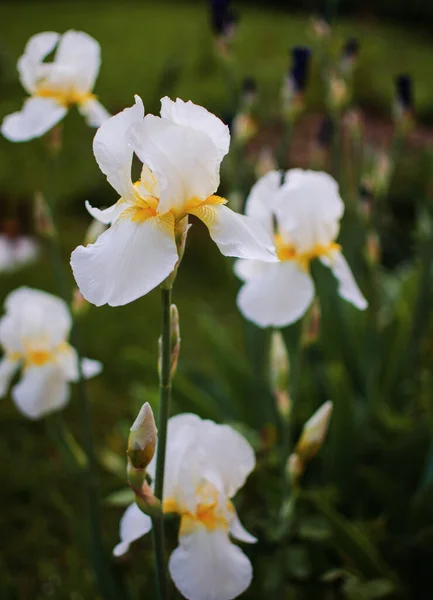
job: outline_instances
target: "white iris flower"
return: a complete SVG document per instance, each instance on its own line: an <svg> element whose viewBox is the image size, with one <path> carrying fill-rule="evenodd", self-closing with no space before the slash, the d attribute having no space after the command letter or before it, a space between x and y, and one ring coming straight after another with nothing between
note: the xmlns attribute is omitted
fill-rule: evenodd
<svg viewBox="0 0 433 600"><path fill-rule="evenodd" d="M175 238L187 223L187 215L195 215L207 225L210 235L224 255L253 259L276 261L272 239L259 221L232 212L225 204L226 200L214 194L219 186L221 160L228 152L230 140L229 130L222 121L202 107L177 99L175 103L166 97L162 99L161 117L145 114L141 98L135 96L136 104L106 121L96 133L93 147L96 160L107 179L121 197L116 204L103 211L86 205L92 217L112 226L92 245L78 247L72 254L71 263L75 278L82 294L90 302L98 306L108 303L112 306L124 305L146 294L161 283L172 273L179 259ZM143 164L140 179L133 184L131 177L131 168L134 151Z"/></svg>
<svg viewBox="0 0 433 600"><path fill-rule="evenodd" d="M254 185L246 202L246 214L266 224L269 234L273 235L279 263L270 264L256 260L237 260L234 266L235 272L244 282L237 299L238 307L245 317L261 327L285 327L303 316L313 301L315 293L314 283L310 273L310 262L316 258L332 270L339 283L339 295L359 309L364 310L367 304L336 241L344 209L344 205L339 193L337 182L327 173L298 169L293 169L286 172L282 185L280 172L275 171L269 172Z"/></svg>
<svg viewBox="0 0 433 600"><path fill-rule="evenodd" d="M252 448L242 436L227 425L219 425L192 414L183 414L169 419L168 432L163 507L164 512L178 513L180 517L179 544L170 556L169 569L172 580L181 593L190 600L230 600L237 597L250 585L252 578L252 567L249 560L239 547L232 543L229 536L246 543L253 543L257 541L241 524L231 500L255 466L255 457ZM121 520L120 531L121 542L113 550L117 557L127 552L131 543L151 530L151 520L134 503L127 508ZM154 456L148 468L148 473L154 478L156 461Z"/></svg>
<svg viewBox="0 0 433 600"><path fill-rule="evenodd" d="M97 41L86 33L71 30L62 35L54 32L45 32L32 36L26 46L23 54L18 61L18 67L21 83L30 96L25 102L21 111L6 116L1 127L2 134L12 142L21 142L42 136L62 120L71 106L75 105L91 127L99 127L110 115L92 92L100 67L100 47ZM44 62L44 59L56 49L53 62Z"/></svg>
<svg viewBox="0 0 433 600"><path fill-rule="evenodd" d="M29 237L20 235L16 236L11 236L0 234L0 272L11 272L30 264L37 259L39 252L39 247L36 241Z"/></svg>
<svg viewBox="0 0 433 600"><path fill-rule="evenodd" d="M70 393L69 382L78 381L78 360L76 351L67 341L71 330L72 320L66 303L59 298L42 291L25 287L20 287L9 294L5 301L6 314L0 319L0 344L6 353L0 363L0 397L4 396L16 371L22 367L22 378L12 389L12 397L18 409L28 418L37 419L48 413L63 408L68 401ZM82 368L84 376L88 378L98 374L102 369L102 364L95 360L83 359Z"/></svg>

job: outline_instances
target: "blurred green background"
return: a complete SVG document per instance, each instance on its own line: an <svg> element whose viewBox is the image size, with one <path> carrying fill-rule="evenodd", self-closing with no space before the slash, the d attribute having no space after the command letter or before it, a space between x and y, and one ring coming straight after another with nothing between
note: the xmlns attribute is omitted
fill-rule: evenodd
<svg viewBox="0 0 433 600"><path fill-rule="evenodd" d="M389 598L385 582L399 580L397 588L409 598L430 598L432 589L433 529L430 461L425 468L433 423L432 411L431 258L430 182L433 111L433 44L427 30L432 18L430 2L349 3L341 2L342 16L332 24L331 54L337 58L347 37L357 37L361 49L354 80L354 102L368 117L369 145L390 145L395 75L404 71L413 75L418 125L400 160L391 188L388 210L381 236L385 265L378 265L378 291L387 326L368 337L371 320L336 298L335 283L321 271L317 273L322 304L322 337L306 351L296 428L329 396L338 404L324 459L312 466L312 497L305 498L302 525L288 552L286 598ZM269 598L275 579L274 509L278 492L276 456L278 429L273 401L266 384L266 334L246 325L234 305L238 286L228 260L222 258L199 222L193 225L174 295L181 316L182 350L174 391L173 412L186 411L237 424L258 450L259 467L239 499L245 522L263 541L249 552L255 563L256 581L244 597ZM159 111L159 99L166 94L192 100L225 118L230 114L225 63L215 57L206 2L65 1L0 3L0 118L20 108L25 95L17 78L16 63L29 36L41 31L84 30L101 42L103 61L95 92L112 114L132 104L135 92L142 96L147 112ZM0 536L3 541L0 556L0 599L97 599L87 558L82 551L84 499L78 474L68 471L53 418L35 424L24 420L7 397L0 405ZM93 308L82 318L86 355L104 362L104 374L90 383L103 499L125 486L123 455L127 431L142 401L157 405L156 355L160 313L157 290L133 304L119 308ZM35 190L55 195L65 263L91 222L83 206L87 198L96 206L108 206L117 199L93 159L91 144L94 133L72 109L63 123L64 147L54 171L43 139L17 145L0 138L0 229L8 217L18 217L24 232L31 232L31 205ZM236 4L240 19L232 67L237 86L245 76L254 76L259 84L258 110L262 132L252 143L252 157L264 139L272 145L281 128L279 101L281 82L289 64L288 49L299 44L317 45L309 17L321 7L311 1L307 6L282 2ZM119 578L128 582L131 598L152 597L151 540L138 541L131 556L114 564ZM13 274L0 274L0 301L19 284L57 292L48 254L45 249L37 264ZM309 118L318 119L327 109L315 53L306 99L307 115L299 124L298 144L314 144ZM108 549L118 542L118 522L124 508L103 504L104 537ZM78 441L82 434L76 402L72 401L64 415ZM357 264L360 284L366 290L368 270L356 247L350 259ZM223 175L221 194L231 191L229 168ZM323 573L342 568L329 583L320 582ZM306 165L305 157L294 152L291 166Z"/></svg>

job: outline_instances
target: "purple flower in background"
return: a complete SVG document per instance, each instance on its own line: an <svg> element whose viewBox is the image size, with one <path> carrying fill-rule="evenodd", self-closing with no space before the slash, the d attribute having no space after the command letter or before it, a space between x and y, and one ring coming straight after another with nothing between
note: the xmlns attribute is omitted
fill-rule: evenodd
<svg viewBox="0 0 433 600"><path fill-rule="evenodd" d="M396 90L396 100L397 104L401 111L405 112L412 110L413 106L413 81L411 76L407 74L400 74L395 78Z"/></svg>
<svg viewBox="0 0 433 600"><path fill-rule="evenodd" d="M211 0L210 4L212 29L217 36L231 37L238 21L238 16L232 9L230 5L230 0Z"/></svg>
<svg viewBox="0 0 433 600"><path fill-rule="evenodd" d="M294 93L304 93L308 78L311 53L310 48L298 46L300 47L294 47L291 51L293 62L290 70L289 77Z"/></svg>

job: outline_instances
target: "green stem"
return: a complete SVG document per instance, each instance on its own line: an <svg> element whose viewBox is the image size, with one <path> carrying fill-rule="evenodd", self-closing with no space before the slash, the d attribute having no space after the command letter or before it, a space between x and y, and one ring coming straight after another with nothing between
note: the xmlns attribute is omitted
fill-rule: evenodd
<svg viewBox="0 0 433 600"><path fill-rule="evenodd" d="M160 401L158 425L158 444L156 461L155 496L163 502L165 460L166 454L167 426L170 408L171 388L171 287L163 287L161 296L162 306L162 321L160 383ZM160 600L167 600L167 581L165 561L165 541L164 522L163 518L153 518L153 536L155 569Z"/></svg>

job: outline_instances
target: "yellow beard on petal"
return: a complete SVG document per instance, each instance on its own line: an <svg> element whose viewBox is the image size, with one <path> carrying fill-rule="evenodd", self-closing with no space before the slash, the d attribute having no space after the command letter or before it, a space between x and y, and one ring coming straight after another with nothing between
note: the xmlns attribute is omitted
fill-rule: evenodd
<svg viewBox="0 0 433 600"><path fill-rule="evenodd" d="M285 242L280 234L276 234L274 239L277 255L280 261L295 260L304 271L308 272L310 268L310 264L312 260L325 256L329 256L332 252L341 250L341 246L334 242L332 242L326 245L317 244L307 251L303 252L299 252L293 244L289 244Z"/></svg>
<svg viewBox="0 0 433 600"><path fill-rule="evenodd" d="M40 367L50 362L55 362L58 355L65 352L71 351L71 347L67 342L63 342L49 350L33 349L28 345L23 353L14 353L9 356L13 360L23 360L26 367Z"/></svg>
<svg viewBox="0 0 433 600"><path fill-rule="evenodd" d="M229 522L227 516L227 512L233 515L234 509L232 504L229 500L226 507L228 511L223 511L218 501L218 491L209 484L197 486L197 497L203 495L210 501L199 502L196 507L195 512L184 509L173 498L169 498L163 501L163 512L166 513L174 512L179 514L181 518L180 529L179 533L181 536L190 534L202 527L211 532L218 530L229 531Z"/></svg>
<svg viewBox="0 0 433 600"><path fill-rule="evenodd" d="M63 91L41 86L34 92L34 97L39 97L54 100L62 106L68 108L75 104L83 104L91 100L95 100L97 97L93 94L89 92L80 92L73 89Z"/></svg>
<svg viewBox="0 0 433 600"><path fill-rule="evenodd" d="M208 228L214 224L216 217L214 206L223 205L227 203L226 199L219 196L213 195L204 200L204 201L197 198L190 198L184 207L184 213L194 215L204 222Z"/></svg>

